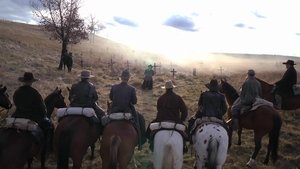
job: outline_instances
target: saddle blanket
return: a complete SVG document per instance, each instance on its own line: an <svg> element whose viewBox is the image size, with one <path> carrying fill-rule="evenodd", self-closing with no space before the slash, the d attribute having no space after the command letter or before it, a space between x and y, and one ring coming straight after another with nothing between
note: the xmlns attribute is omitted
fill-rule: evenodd
<svg viewBox="0 0 300 169"><path fill-rule="evenodd" d="M192 126L191 131L190 129L190 134L193 133L194 133L194 132L200 124L212 124L210 123L216 124L216 123L221 125L225 123L221 120L215 117L203 117L201 118L197 118Z"/></svg>
<svg viewBox="0 0 300 169"><path fill-rule="evenodd" d="M102 125L104 125L104 126L110 122L110 121L115 120L129 120L133 119L133 117L131 113L127 113L120 112L116 113L113 113L103 116L101 120L102 121Z"/></svg>
<svg viewBox="0 0 300 169"><path fill-rule="evenodd" d="M29 119L21 118L5 118L2 122L1 120L1 125L0 123L1 128L12 128L19 129L27 131L37 131L41 130L37 123Z"/></svg>
<svg viewBox="0 0 300 169"><path fill-rule="evenodd" d="M149 127L151 131L162 129L174 129L180 131L184 131L186 130L186 126L182 124L171 122L155 122L151 123Z"/></svg>
<svg viewBox="0 0 300 169"><path fill-rule="evenodd" d="M57 115L58 119L59 119L65 116L72 115L83 115L87 117L93 117L93 116L97 117L93 108L89 108L77 107L70 107L66 108L59 108L57 111Z"/></svg>
<svg viewBox="0 0 300 169"><path fill-rule="evenodd" d="M256 100L253 104L251 109L250 110L250 111L255 110L259 107L262 106L266 105L267 106L273 107L273 103L268 101L264 99L258 98L256 98Z"/></svg>

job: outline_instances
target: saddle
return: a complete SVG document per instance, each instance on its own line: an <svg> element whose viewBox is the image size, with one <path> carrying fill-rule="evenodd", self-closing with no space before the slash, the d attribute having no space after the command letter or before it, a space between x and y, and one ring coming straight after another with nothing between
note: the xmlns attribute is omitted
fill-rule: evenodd
<svg viewBox="0 0 300 169"><path fill-rule="evenodd" d="M148 139L153 139L155 134L159 131L162 130L173 130L177 131L181 134L185 141L186 140L188 139L188 136L186 132L187 127L183 124L172 122L167 121L163 121L161 122L154 122L150 123L149 127L150 133L150 138Z"/></svg>
<svg viewBox="0 0 300 169"><path fill-rule="evenodd" d="M133 119L133 117L131 113L117 112L119 113L113 113L103 116L101 120L103 126L105 126L112 121L127 120L128 120L132 121Z"/></svg>
<svg viewBox="0 0 300 169"><path fill-rule="evenodd" d="M93 108L77 107L69 107L67 108L59 108L57 111L57 116L59 120L63 117L70 115L82 115L90 118L91 117L95 117L97 118L96 114Z"/></svg>
<svg viewBox="0 0 300 169"><path fill-rule="evenodd" d="M254 103L250 106L244 106L241 108L240 115L242 115L247 112L256 110L258 108L261 106L268 106L273 107L273 103L261 98L256 98Z"/></svg>
<svg viewBox="0 0 300 169"><path fill-rule="evenodd" d="M5 129L16 129L17 131L20 130L29 132L32 136L33 135L37 144L40 143L44 136L42 129L39 127L38 123L35 122L29 119L23 118L4 118L0 123L0 128Z"/></svg>

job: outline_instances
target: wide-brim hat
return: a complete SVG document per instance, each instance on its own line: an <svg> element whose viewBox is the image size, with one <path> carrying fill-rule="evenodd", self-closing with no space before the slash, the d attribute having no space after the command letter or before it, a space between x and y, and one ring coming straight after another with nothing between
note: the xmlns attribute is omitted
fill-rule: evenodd
<svg viewBox="0 0 300 169"><path fill-rule="evenodd" d="M79 76L84 79L88 79L94 77L94 75L91 75L91 71L87 70L83 70L82 72L81 70L81 74Z"/></svg>
<svg viewBox="0 0 300 169"><path fill-rule="evenodd" d="M22 82L34 82L40 80L35 78L34 78L33 74L30 72L25 72L23 76L24 77L19 77L18 80Z"/></svg>
<svg viewBox="0 0 300 169"><path fill-rule="evenodd" d="M214 90L218 90L219 88L219 84L217 80L215 79L213 79L210 81L211 82L204 85L209 89Z"/></svg>
<svg viewBox="0 0 300 169"><path fill-rule="evenodd" d="M282 63L282 64L295 65L296 65L293 60L287 60L287 61Z"/></svg>
<svg viewBox="0 0 300 169"><path fill-rule="evenodd" d="M153 67L154 66L150 64L150 65L147 66L153 68Z"/></svg>
<svg viewBox="0 0 300 169"><path fill-rule="evenodd" d="M172 80L170 80L166 82L164 86L163 86L160 88L167 89L171 89L177 87L173 84Z"/></svg>

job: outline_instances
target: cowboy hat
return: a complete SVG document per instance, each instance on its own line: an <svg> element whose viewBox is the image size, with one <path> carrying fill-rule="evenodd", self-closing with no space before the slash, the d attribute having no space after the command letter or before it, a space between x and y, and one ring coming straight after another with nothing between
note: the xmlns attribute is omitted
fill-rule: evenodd
<svg viewBox="0 0 300 169"><path fill-rule="evenodd" d="M87 70L82 70L80 75L79 76L84 79L88 79L93 77L95 76L91 75L91 71Z"/></svg>
<svg viewBox="0 0 300 169"><path fill-rule="evenodd" d="M255 75L255 71L253 69L249 69L247 73L249 76L254 76Z"/></svg>
<svg viewBox="0 0 300 169"><path fill-rule="evenodd" d="M122 78L120 79L129 79L130 77L130 72L126 69L124 70L123 70L120 77Z"/></svg>
<svg viewBox="0 0 300 169"><path fill-rule="evenodd" d="M166 89L171 89L175 87L177 87L173 84L172 80L170 80L166 82L164 87L163 85L161 88Z"/></svg>
<svg viewBox="0 0 300 169"><path fill-rule="evenodd" d="M282 63L282 64L295 65L296 65L293 60L287 60L287 61Z"/></svg>
<svg viewBox="0 0 300 169"><path fill-rule="evenodd" d="M25 72L23 76L24 77L19 77L18 80L22 82L34 82L39 80L37 78L36 80L31 72Z"/></svg>
<svg viewBox="0 0 300 169"><path fill-rule="evenodd" d="M218 90L219 86L218 81L216 79L212 79L210 82L210 83L204 85L209 89L212 90L213 89Z"/></svg>

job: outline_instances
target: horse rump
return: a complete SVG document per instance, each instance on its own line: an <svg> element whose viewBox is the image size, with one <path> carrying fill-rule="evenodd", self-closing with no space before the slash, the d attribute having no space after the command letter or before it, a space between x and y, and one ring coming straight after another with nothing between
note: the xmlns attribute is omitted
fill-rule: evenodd
<svg viewBox="0 0 300 169"><path fill-rule="evenodd" d="M110 152L110 160L109 169L117 169L117 159L119 146L121 143L121 138L118 136L115 135L111 137Z"/></svg>

